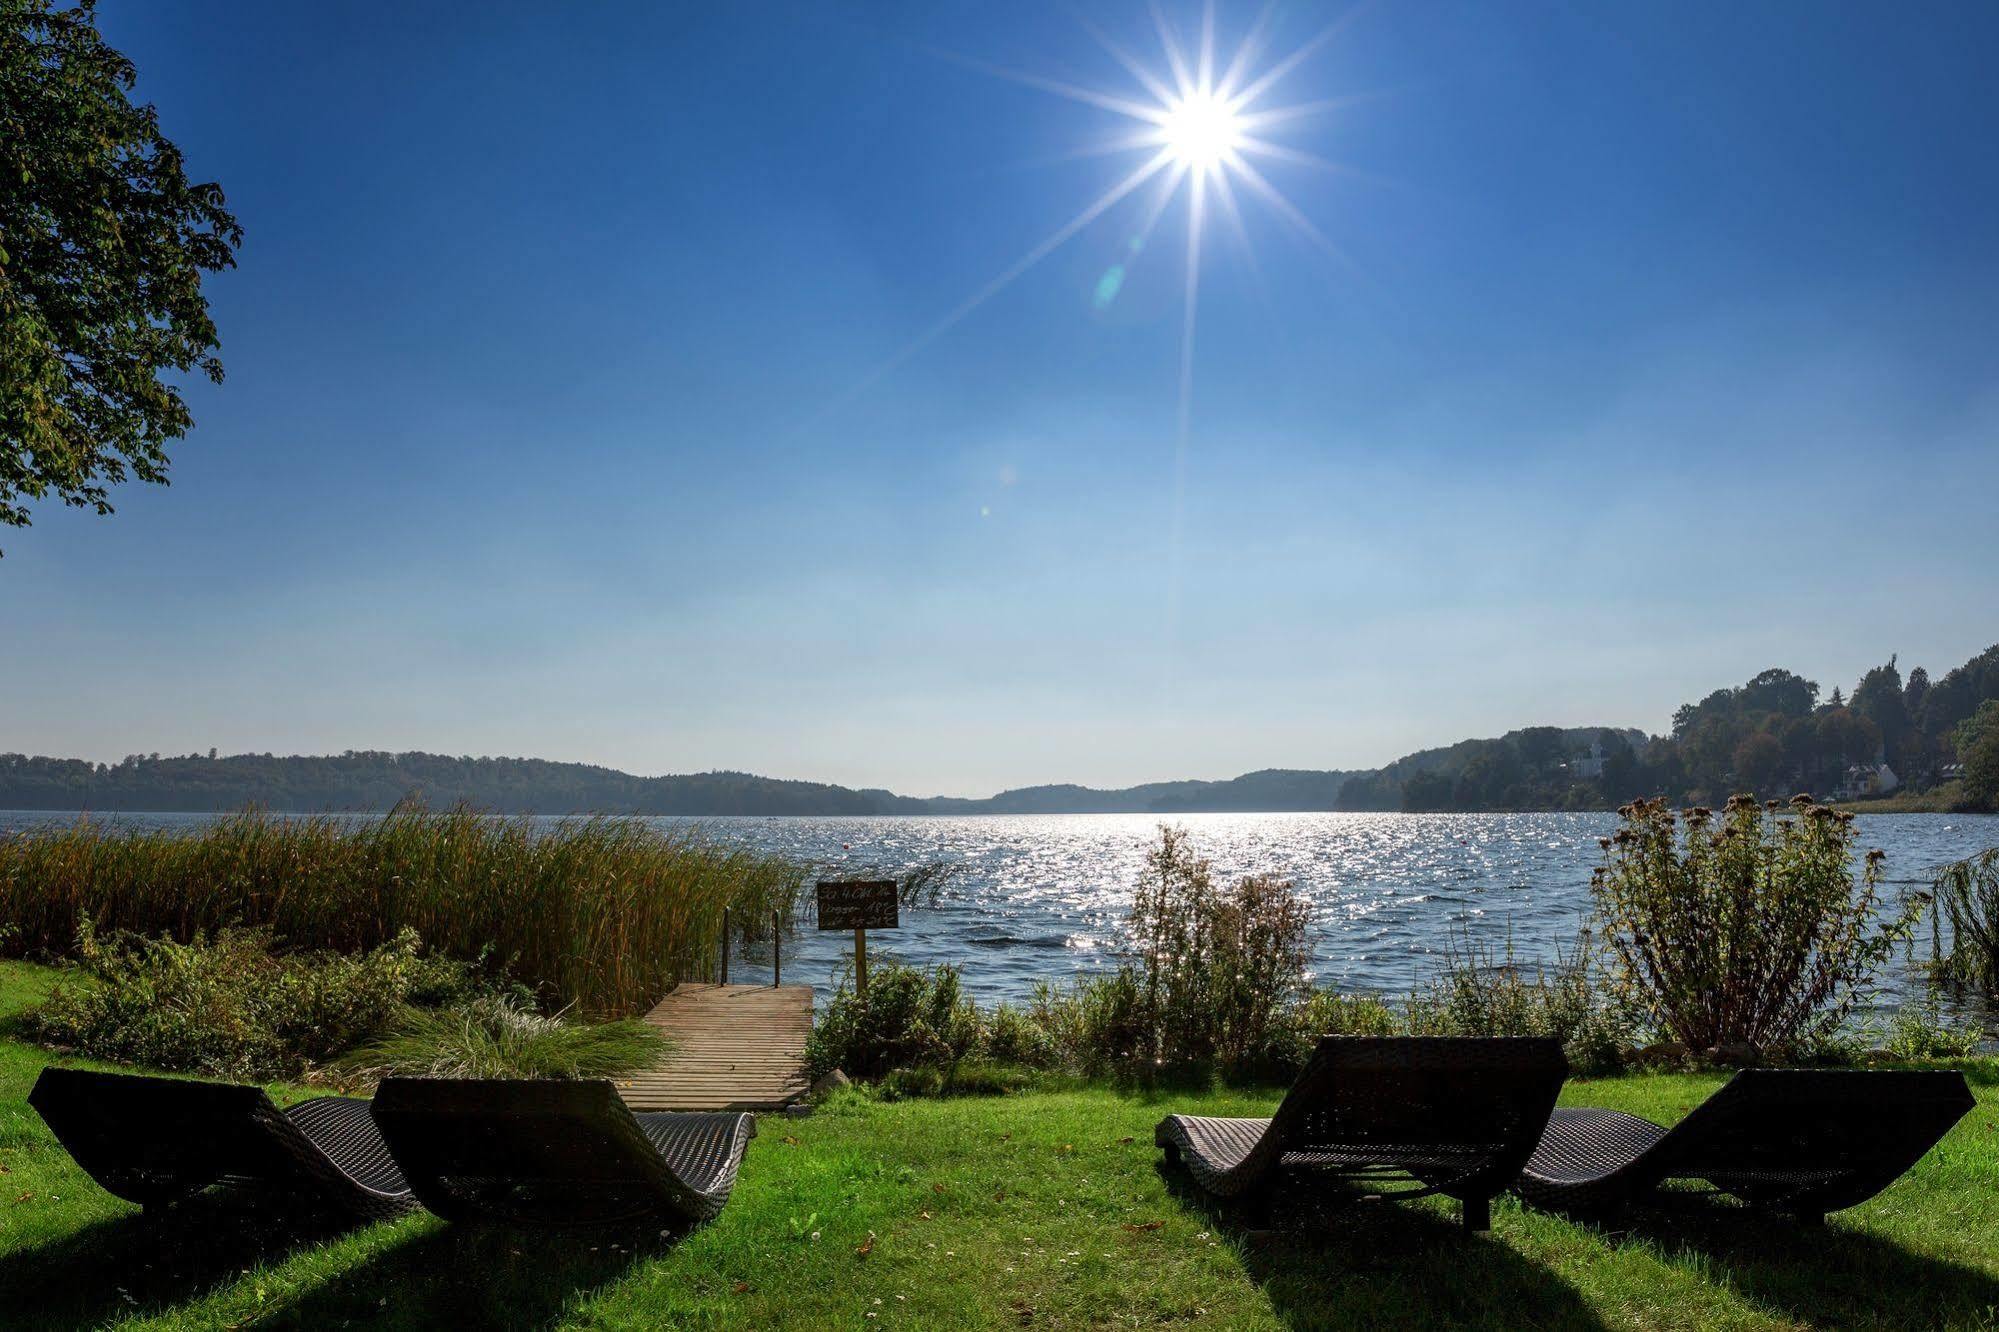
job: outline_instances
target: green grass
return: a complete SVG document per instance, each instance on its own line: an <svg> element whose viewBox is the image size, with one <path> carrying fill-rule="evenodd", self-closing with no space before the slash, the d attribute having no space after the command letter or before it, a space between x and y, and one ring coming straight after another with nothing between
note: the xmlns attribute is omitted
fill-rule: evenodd
<svg viewBox="0 0 1999 1332"><path fill-rule="evenodd" d="M283 946L362 952L413 928L428 948L471 961L489 954L542 999L600 1017L641 1013L678 979L705 979L713 972L725 907L739 925L766 932L774 910L789 920L802 888L804 870L780 858L704 840L697 831L659 827L638 818L575 818L553 824L404 805L382 819L275 816L250 809L192 831L120 830L87 821L0 838L0 953L19 957L70 951L85 917L104 931L124 930L180 940L232 926L266 927Z"/></svg>
<svg viewBox="0 0 1999 1332"><path fill-rule="evenodd" d="M1278 1093L1135 1094L1085 1086L992 1097L886 1103L850 1092L805 1119L764 1116L733 1201L719 1220L675 1244L600 1236L572 1240L456 1229L422 1216L338 1236L285 1236L209 1204L152 1223L95 1187L60 1151L23 1100L45 1053L0 1040L0 1326L550 1326L605 1328L1279 1328L1477 1325L1599 1327L1999 1327L1999 1068L1976 1067L1980 1107L1890 1192L1812 1232L1720 1208L1671 1219L1642 1214L1621 1234L1499 1203L1489 1236L1461 1239L1446 1205L1280 1207L1275 1233L1244 1232L1159 1171L1150 1127L1168 1107L1212 1113L1267 1113ZM1564 1098L1674 1120L1721 1081L1677 1074L1572 1083ZM22 964L0 964L0 1015L34 1000L51 974Z"/></svg>

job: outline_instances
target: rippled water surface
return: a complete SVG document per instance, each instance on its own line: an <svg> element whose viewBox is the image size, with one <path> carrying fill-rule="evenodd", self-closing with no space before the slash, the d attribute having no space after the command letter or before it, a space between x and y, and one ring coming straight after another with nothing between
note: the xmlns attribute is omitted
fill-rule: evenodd
<svg viewBox="0 0 1999 1332"><path fill-rule="evenodd" d="M1183 815L1178 820L1222 876L1269 872L1294 879L1314 904L1311 969L1322 983L1398 993L1428 978L1454 941L1512 950L1522 960L1551 959L1574 940L1588 907L1588 878L1599 856L1596 838L1614 827L1614 815L1594 813L1428 815L1286 813ZM1034 984L1115 965L1122 921L1145 853L1156 839L1158 819L1147 815L1038 815L1028 816L707 819L695 821L709 834L809 861L832 875L941 860L959 867L935 908L903 912L903 928L870 934L870 952L921 964L949 961L963 966L965 987L982 1001L1025 997ZM1863 846L1884 849L1888 878L1928 882L1939 866L1999 843L1999 815L1885 815L1859 819ZM785 947L784 979L827 988L851 953L851 935L808 930ZM129 815L109 818L152 826L200 826L208 815ZM77 816L0 813L0 830ZM731 979L768 979L768 966L740 959Z"/></svg>

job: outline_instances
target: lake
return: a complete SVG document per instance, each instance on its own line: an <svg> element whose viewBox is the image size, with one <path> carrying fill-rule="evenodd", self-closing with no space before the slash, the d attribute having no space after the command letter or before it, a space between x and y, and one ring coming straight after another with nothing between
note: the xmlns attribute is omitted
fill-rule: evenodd
<svg viewBox="0 0 1999 1332"><path fill-rule="evenodd" d="M1616 826L1610 813L1463 814L1217 813L1178 815L1197 851L1213 860L1218 876L1269 873L1291 878L1305 891L1314 909L1310 965L1316 982L1361 990L1403 993L1435 974L1442 954L1466 942L1526 961L1552 960L1573 943L1589 908L1588 879L1600 856L1596 839ZM661 820L809 862L833 878L941 861L957 868L934 908L903 911L901 929L870 934L870 957L961 965L966 990L983 1003L1027 997L1037 980L1059 980L1115 966L1130 889L1157 834L1157 816L1095 815L714 818ZM1999 815L1911 815L1861 816L1861 845L1886 851L1885 874L1901 888L1927 885L1939 866L1999 843ZM813 984L824 996L851 955L851 934L819 933L808 925L784 950L785 980ZM104 821L150 827L197 827L213 816L195 814L98 815ZM75 819L75 814L0 811L0 831ZM737 959L732 980L769 979L767 960Z"/></svg>

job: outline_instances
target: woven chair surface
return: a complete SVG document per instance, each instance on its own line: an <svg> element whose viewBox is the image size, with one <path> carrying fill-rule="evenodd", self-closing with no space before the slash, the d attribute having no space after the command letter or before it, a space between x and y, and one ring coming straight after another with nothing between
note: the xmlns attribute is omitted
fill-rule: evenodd
<svg viewBox="0 0 1999 1332"><path fill-rule="evenodd" d="M1586 1108L1556 1110L1514 1188L1528 1201L1556 1209L1593 1212L1658 1197L1668 1180L1699 1181L1755 1205L1812 1215L1853 1205L1881 1191L1921 1158L1974 1103L1960 1073L1941 1071L1759 1070L1744 1070L1670 1129L1622 1112Z"/></svg>
<svg viewBox="0 0 1999 1332"><path fill-rule="evenodd" d="M283 1111L285 1117L348 1177L377 1192L409 1195L409 1187L372 1118L369 1100L352 1097L319 1097L296 1104Z"/></svg>
<svg viewBox="0 0 1999 1332"><path fill-rule="evenodd" d="M739 1112L643 1112L634 1116L642 1132L668 1168L692 1193L702 1196L717 1214L733 1189L744 1155L747 1138L754 1135L754 1118Z"/></svg>
<svg viewBox="0 0 1999 1332"><path fill-rule="evenodd" d="M746 1112L632 1114L608 1082L477 1081L388 1079L378 1089L373 1116L423 1205L449 1218L559 1228L713 1219L727 1202L756 1123Z"/></svg>
<svg viewBox="0 0 1999 1332"><path fill-rule="evenodd" d="M367 1219L397 1215L415 1208L415 1201L368 1116L368 1102L342 1097L316 1098L279 1111L260 1088L236 1084L52 1068L42 1072L29 1099L73 1158L106 1190L135 1203L157 1205L179 1201L216 1184L264 1194L296 1210L314 1210Z"/></svg>
<svg viewBox="0 0 1999 1332"><path fill-rule="evenodd" d="M1325 1037L1271 1119L1169 1116L1156 1129L1156 1142L1184 1165L1200 1188L1219 1197L1238 1197L1266 1188L1280 1172L1295 1170L1369 1179L1398 1174L1420 1185L1406 1196L1438 1191L1461 1199L1490 1198L1509 1183L1534 1147L1567 1070L1558 1041L1520 1038Z"/></svg>

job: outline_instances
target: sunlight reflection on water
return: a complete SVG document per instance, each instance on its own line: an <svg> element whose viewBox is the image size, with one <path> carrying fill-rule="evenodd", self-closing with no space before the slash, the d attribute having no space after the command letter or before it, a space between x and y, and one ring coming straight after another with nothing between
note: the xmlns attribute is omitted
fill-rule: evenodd
<svg viewBox="0 0 1999 1332"><path fill-rule="evenodd" d="M1314 905L1310 965L1315 981L1355 989L1401 993L1428 979L1455 940L1514 953L1520 961L1550 961L1574 944L1589 907L1588 880L1599 854L1596 839L1615 825L1608 813L1426 815L1285 813L1183 815L1178 818L1221 877L1268 872L1295 879ZM898 867L940 858L963 866L934 910L904 913L904 928L871 936L871 949L918 964L958 962L968 991L983 1002L1027 997L1035 982L1114 968L1131 889L1160 821L1149 815L1036 815L963 817L734 819L699 821L708 832L814 862L836 875L844 865ZM1904 815L1861 819L1863 845L1885 849L1889 877L1929 880L1938 866L1999 842L1999 816ZM789 950L785 976L826 989L849 955L850 937L807 931Z"/></svg>
<svg viewBox="0 0 1999 1332"><path fill-rule="evenodd" d="M1464 814L1218 813L1177 816L1221 877L1268 873L1294 878L1314 905L1310 967L1318 983L1399 994L1428 979L1455 939L1513 953L1522 961L1550 960L1573 943L1589 906L1588 878L1599 856L1596 839L1615 825L1608 813ZM939 859L961 867L934 909L905 911L902 929L870 935L870 953L924 965L949 961L963 967L965 989L983 1003L1027 997L1036 983L1114 968L1132 887L1161 820L1136 814L935 817L761 817L653 820L663 824L695 824L710 835L808 861L829 877L867 868L899 869ZM1999 842L1999 815L1899 815L1861 818L1861 845L1886 850L1888 877L1927 881L1939 866ZM827 992L851 953L851 936L806 929L786 947L785 978ZM149 826L199 826L209 815L109 815ZM74 819L75 814L0 814L0 829ZM741 958L731 979L769 979L768 966Z"/></svg>

